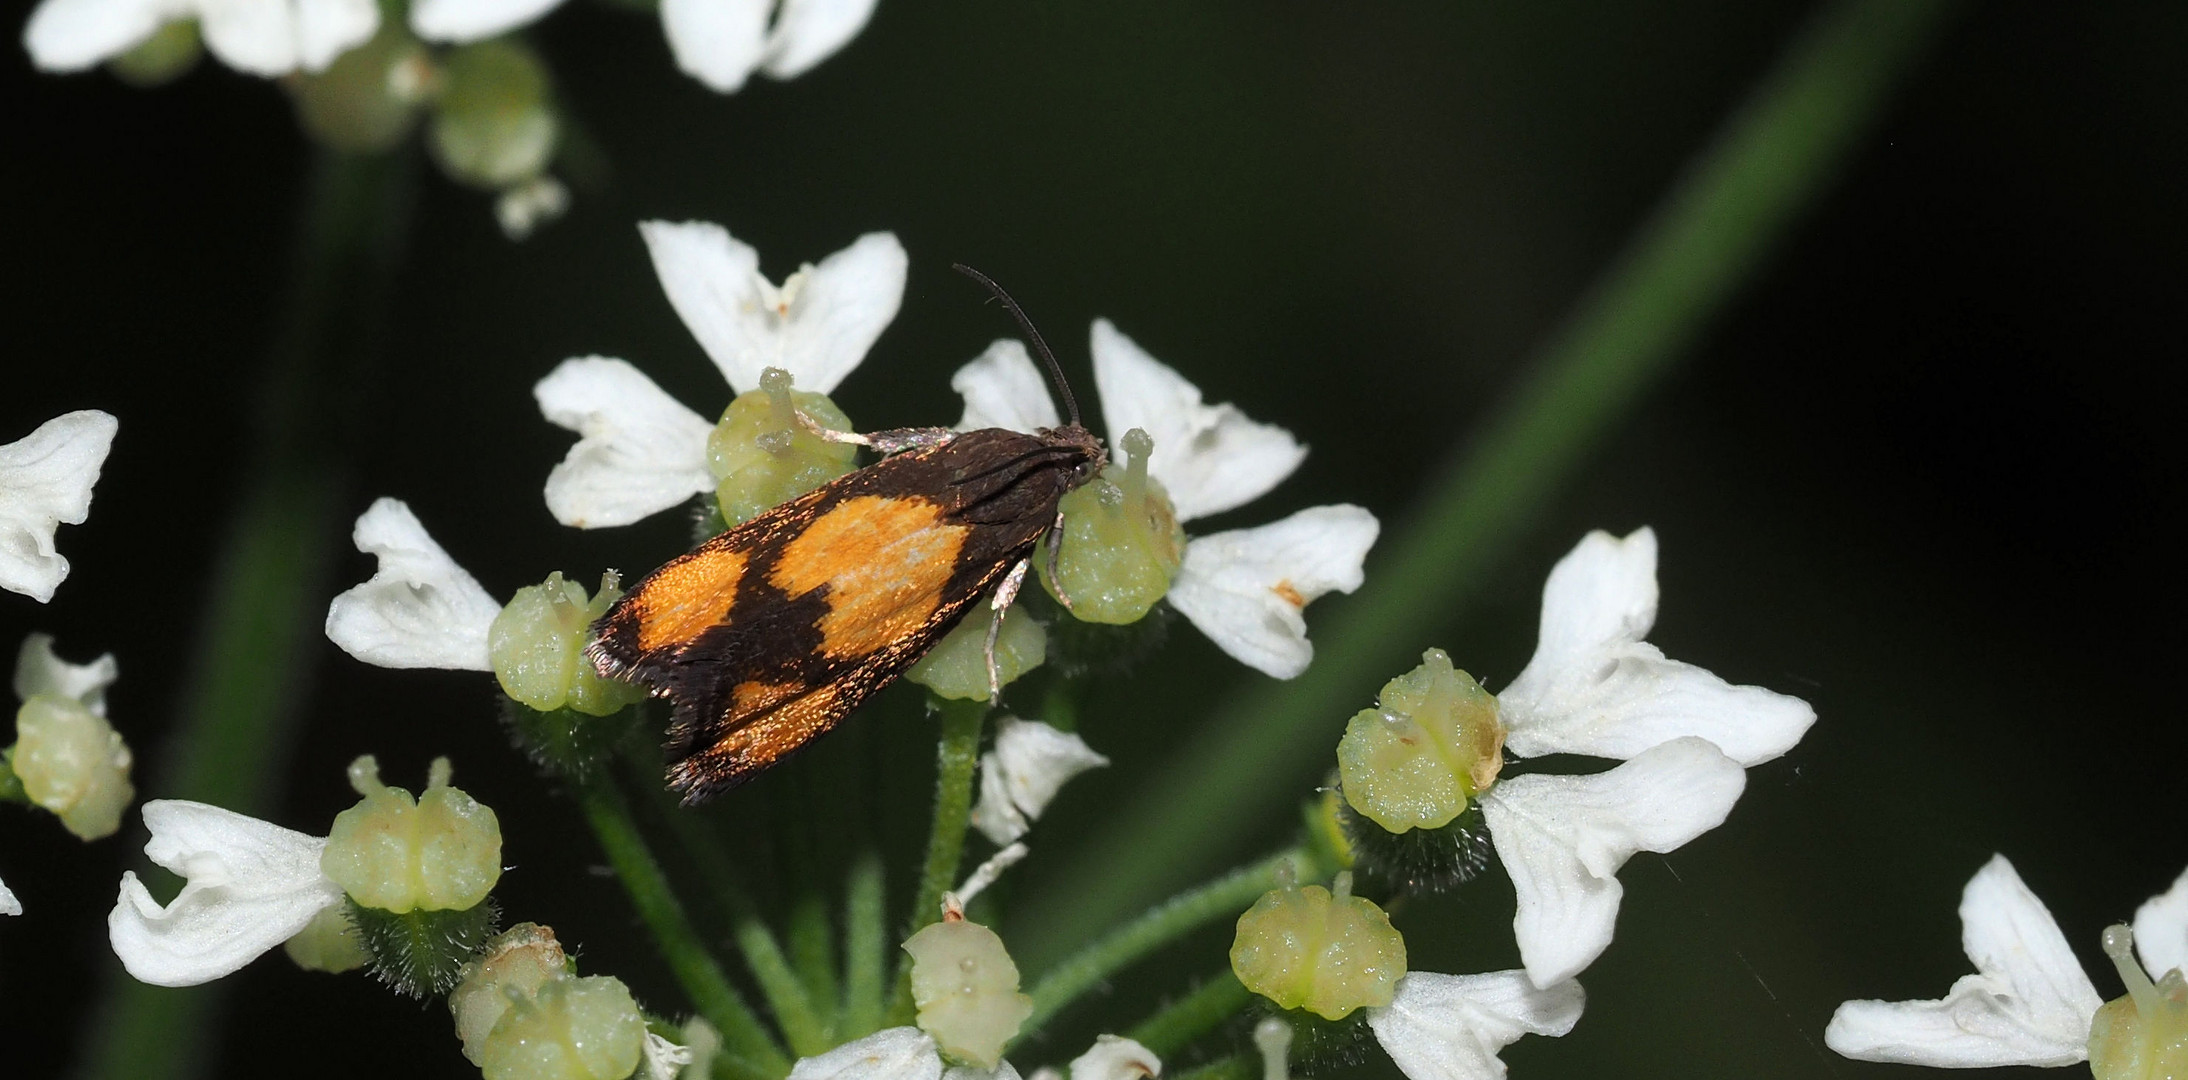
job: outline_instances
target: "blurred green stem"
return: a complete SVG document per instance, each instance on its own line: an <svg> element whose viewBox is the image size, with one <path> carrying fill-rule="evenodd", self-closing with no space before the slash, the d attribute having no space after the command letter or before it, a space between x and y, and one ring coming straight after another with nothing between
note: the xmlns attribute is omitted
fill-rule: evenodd
<svg viewBox="0 0 2188 1080"><path fill-rule="evenodd" d="M1161 1057L1167 1057L1181 1050L1201 1035L1213 1029L1246 1007L1253 997L1227 966L1217 975L1130 1030L1126 1035Z"/></svg>
<svg viewBox="0 0 2188 1080"><path fill-rule="evenodd" d="M630 814L627 802L607 777L599 777L578 787L577 795L583 813L661 953L699 1013L723 1035L725 1050L759 1066L768 1076L786 1076L791 1063L735 990L692 924Z"/></svg>
<svg viewBox="0 0 2188 1080"><path fill-rule="evenodd" d="M198 800L254 816L269 816L285 779L297 712L324 647L319 628L328 594L326 580L341 538L340 520L357 417L371 416L370 402L360 395L384 341L385 308L407 232L414 166L411 155L353 156L322 151L305 186L285 312L256 388L252 450L234 496L208 490L207 501L229 503L199 623L186 638L195 647L172 726L161 745L146 796ZM180 1080L205 1073L223 1026L224 981L181 990L139 984L110 963L103 1000L83 1030L76 1075L91 1080Z"/></svg>
<svg viewBox="0 0 2188 1080"><path fill-rule="evenodd" d="M1024 953L1032 963L1052 955L1191 874L1261 826L1325 772L1344 717L1383 680L1411 664L1433 628L1449 625L1604 436L1677 361L1861 145L1895 87L1949 20L1953 0L1842 0L1820 12L1686 171L1620 255L1526 368L1518 384L1454 462L1427 481L1418 505L1375 551L1363 590L1314 629L1318 655L1304 675L1287 683L1256 679L1208 720L1120 810L1082 856L1024 905L1015 922L1041 931Z"/></svg>
<svg viewBox="0 0 2188 1080"><path fill-rule="evenodd" d="M844 997L838 1035L845 1040L859 1039L882 1028L888 951L884 870L880 857L871 851L861 854L851 867L846 893Z"/></svg>
<svg viewBox="0 0 2188 1080"><path fill-rule="evenodd" d="M1264 1067L1255 1059L1243 1054L1238 1054L1216 1060L1197 1067L1172 1074L1168 1080L1258 1080Z"/></svg>
<svg viewBox="0 0 2188 1080"><path fill-rule="evenodd" d="M985 701L943 700L935 707L940 715L941 732L938 746L935 806L928 848L920 883L905 929L906 935L939 920L942 895L956 885L971 811L981 735L990 705ZM888 1019L892 1023L910 1023L913 1016L909 955L901 956Z"/></svg>

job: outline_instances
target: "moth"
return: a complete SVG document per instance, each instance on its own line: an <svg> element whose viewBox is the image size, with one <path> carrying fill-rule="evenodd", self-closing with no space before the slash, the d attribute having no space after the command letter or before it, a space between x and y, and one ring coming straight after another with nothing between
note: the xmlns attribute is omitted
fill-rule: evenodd
<svg viewBox="0 0 2188 1080"><path fill-rule="evenodd" d="M832 431L806 421L807 429L825 438L873 447L885 457L734 527L646 575L594 624L585 655L603 676L636 682L674 705L666 743L667 783L691 805L748 780L828 731L865 700L905 671L992 593L986 649L991 697L998 691L994 652L1000 621L1025 581L1037 542L1049 536L1050 580L1063 522L1059 500L1097 475L1108 460L1102 441L1081 424L1076 403L1053 354L1017 303L986 275L957 265L1005 305L1046 365L1071 419L1061 427L1028 434L995 427L958 433L946 428L895 429L861 435Z"/></svg>

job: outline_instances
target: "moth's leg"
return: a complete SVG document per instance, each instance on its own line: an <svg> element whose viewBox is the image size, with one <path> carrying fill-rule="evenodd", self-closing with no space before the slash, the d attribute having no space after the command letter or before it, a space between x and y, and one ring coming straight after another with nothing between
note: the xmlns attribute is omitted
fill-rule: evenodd
<svg viewBox="0 0 2188 1080"><path fill-rule="evenodd" d="M986 634L984 652L991 704L999 703L1000 691L999 669L996 652L1000 630L1010 607L1014 602L1024 582L1030 567L1030 559L1021 559L1006 576L995 592L991 601L992 619Z"/></svg>
<svg viewBox="0 0 2188 1080"><path fill-rule="evenodd" d="M953 429L940 427L923 427L888 429L867 433L837 431L821 425L801 409L796 414L801 426L810 434L826 442L864 446L875 450L886 456L912 449L936 445L960 434Z"/></svg>
<svg viewBox="0 0 2188 1080"><path fill-rule="evenodd" d="M1059 553L1063 537L1064 513L1060 508L1046 535L1046 560L1047 580L1055 597L1067 611L1073 610L1073 604L1063 584L1058 571Z"/></svg>

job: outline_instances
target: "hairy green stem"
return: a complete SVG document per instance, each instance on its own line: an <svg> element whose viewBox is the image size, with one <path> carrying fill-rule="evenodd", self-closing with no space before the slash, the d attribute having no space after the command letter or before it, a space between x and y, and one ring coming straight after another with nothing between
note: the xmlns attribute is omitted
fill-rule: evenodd
<svg viewBox="0 0 2188 1080"><path fill-rule="evenodd" d="M1168 942L1222 917L1238 915L1265 892L1286 881L1302 881L1315 876L1313 862L1303 848L1291 848L1165 901L1074 954L1046 972L1030 991L1034 1008L1020 1030L1031 1033L1083 993Z"/></svg>
<svg viewBox="0 0 2188 1080"><path fill-rule="evenodd" d="M1258 1080L1262 1072L1262 1064L1248 1055L1236 1054L1173 1074L1167 1080Z"/></svg>
<svg viewBox="0 0 2188 1080"><path fill-rule="evenodd" d="M1376 550L1364 588L1316 628L1317 656L1302 677L1284 683L1257 679L1205 723L1110 821L1089 849L1021 908L1017 922L1041 929L1025 956L1036 963L1196 871L1305 790L1326 769L1344 717L1384 679L1412 664L1432 628L1449 625L1602 439L1682 356L1862 143L1895 87L1947 22L1953 0L1842 0L1820 13L1720 130L1539 354L1461 456L1426 483L1419 504Z"/></svg>
<svg viewBox="0 0 2188 1080"><path fill-rule="evenodd" d="M725 1048L776 1078L787 1074L791 1063L725 975L691 922L633 819L621 793L604 776L577 789L579 803L608 860L673 973L699 1013L723 1035Z"/></svg>
<svg viewBox="0 0 2188 1080"><path fill-rule="evenodd" d="M817 889L804 893L794 901L788 920L787 935L792 966L822 1022L823 1032L832 1046L837 1018L834 1014L841 994L836 977L834 930L826 897Z"/></svg>
<svg viewBox="0 0 2188 1080"><path fill-rule="evenodd" d="M882 1025L887 958L885 876L880 858L872 852L862 854L851 866L846 892L844 971L844 995L838 1034L845 1040L858 1039L879 1030Z"/></svg>
<svg viewBox="0 0 2188 1080"><path fill-rule="evenodd" d="M1130 1030L1127 1035L1160 1057L1168 1057L1246 1008L1253 996L1227 966L1215 976Z"/></svg>
<svg viewBox="0 0 2188 1080"><path fill-rule="evenodd" d="M989 706L985 701L944 700L937 705L941 731L938 745L934 816L922 876L905 928L906 936L939 919L942 896L956 884L972 807L980 741ZM909 1023L913 1016L909 955L900 958L888 1019L892 1023Z"/></svg>

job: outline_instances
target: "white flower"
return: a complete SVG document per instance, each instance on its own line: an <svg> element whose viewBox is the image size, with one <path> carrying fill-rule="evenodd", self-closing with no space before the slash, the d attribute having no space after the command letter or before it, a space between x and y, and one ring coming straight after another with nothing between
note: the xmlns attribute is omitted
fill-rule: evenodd
<svg viewBox="0 0 2188 1080"><path fill-rule="evenodd" d="M54 533L58 523L81 524L88 515L92 492L119 425L111 414L96 410L84 410L57 416L18 441L0 446L0 587L47 603L68 573L69 562L55 551Z"/></svg>
<svg viewBox="0 0 2188 1080"><path fill-rule="evenodd" d="M134 756L122 737L106 720L106 690L118 676L118 664L110 653L84 665L69 664L54 653L51 634L28 634L18 654L13 687L24 705L16 712L12 765L28 800L56 815L70 832L85 840L103 839L118 830L122 814L136 794L129 778Z"/></svg>
<svg viewBox="0 0 2188 1080"><path fill-rule="evenodd" d="M869 22L876 0L696 0L666 0L660 5L663 27L679 68L720 93L738 91L755 70L782 81L800 75L844 47ZM467 43L505 33L534 21L560 5L563 0L419 0L411 8L411 26L423 39Z"/></svg>
<svg viewBox="0 0 2188 1080"><path fill-rule="evenodd" d="M22 914L22 907L16 896L7 887L4 882L0 880L0 915L8 915L12 916Z"/></svg>
<svg viewBox="0 0 2188 1080"><path fill-rule="evenodd" d="M1021 1080L1015 1069L1005 1060L992 1071L962 1066L945 1068L933 1039L915 1026L888 1028L821 1054L798 1060L787 1080Z"/></svg>
<svg viewBox="0 0 2188 1080"><path fill-rule="evenodd" d="M143 804L142 815L152 837L144 850L154 863L185 877L185 885L171 904L159 905L131 871L122 876L118 901L108 918L110 944L131 975L144 982L164 986L192 986L225 976L302 930L320 911L341 902L344 891L320 870L320 855L327 841L209 805L179 800L155 800Z"/></svg>
<svg viewBox="0 0 2188 1080"><path fill-rule="evenodd" d="M690 1047L676 1044L649 1030L644 1037L642 1070L649 1080L675 1080L683 1070L693 1062L695 1055Z"/></svg>
<svg viewBox="0 0 2188 1080"><path fill-rule="evenodd" d="M1136 1040L1103 1033L1089 1049L1069 1064L1069 1080L1140 1080L1144 1078L1159 1078L1162 1074L1162 1064L1158 1056Z"/></svg>
<svg viewBox="0 0 2188 1080"><path fill-rule="evenodd" d="M380 11L374 0L42 0L25 28L24 43L39 68L57 73L84 70L129 51L171 21L196 19L208 50L236 70L269 78L298 70L321 71L339 55L371 38L379 27Z"/></svg>
<svg viewBox="0 0 2188 1080"><path fill-rule="evenodd" d="M1539 989L1575 977L1610 944L1622 892L1615 873L1636 851L1669 852L1722 822L1744 788L1744 767L1775 758L1792 747L1815 719L1806 702L1758 688L1733 686L1700 668L1672 661L1642 639L1653 623L1657 601L1655 535L1644 527L1622 540L1592 532L1553 569L1545 588L1537 651L1525 670L1498 698L1500 722L1507 727L1506 749L1521 757L1563 752L1630 761L1591 776L1525 775L1499 781L1479 798L1485 821L1518 897L1515 931L1526 972Z"/></svg>
<svg viewBox="0 0 2188 1080"><path fill-rule="evenodd" d="M1025 834L1066 781L1084 771L1110 764L1107 758L1091 749L1077 734L1063 732L1045 723L1005 716L999 725L994 748L982 757L981 796L970 817L974 825L998 846L1009 844Z"/></svg>
<svg viewBox="0 0 2188 1080"><path fill-rule="evenodd" d="M1568 980L1538 990L1522 971L1511 970L1473 975L1452 975L1415 971L1400 979L1390 1005L1368 1010L1368 1024L1392 1060L1410 1080L1489 1080L1507 1075L1498 1051L1527 1033L1555 1037L1569 1033L1583 1010L1586 998L1578 982Z"/></svg>
<svg viewBox="0 0 2188 1080"><path fill-rule="evenodd" d="M765 367L788 370L797 390L828 394L859 364L899 309L909 260L892 233L868 233L815 266L808 264L777 286L760 274L758 253L715 224L648 221L640 226L665 293L736 395L757 389ZM582 437L547 480L545 496L550 512L563 524L587 529L631 523L715 488L707 467L707 438L715 425L668 395L625 361L594 356L567 360L534 388L543 416Z"/></svg>
<svg viewBox="0 0 2188 1080"><path fill-rule="evenodd" d="M331 601L325 625L326 637L355 658L382 667L489 671L488 630L502 607L431 538L405 503L383 496L357 519L353 535L358 550L378 557L378 569L371 579L342 593Z"/></svg>
<svg viewBox="0 0 2188 1080"><path fill-rule="evenodd" d="M94 716L106 717L106 690L118 679L118 663L110 652L87 664L71 664L59 658L54 651L52 634L32 633L26 637L19 650L12 687L19 699L26 700L38 694L52 694L78 701Z"/></svg>
<svg viewBox="0 0 2188 1080"><path fill-rule="evenodd" d="M2177 968L2188 974L2188 871L2184 871L2167 892L2152 898L2139 908L2132 925L2136 947L2146 970L2155 978Z"/></svg>
<svg viewBox="0 0 2188 1080"><path fill-rule="evenodd" d="M1227 654L1273 677L1289 679L1304 671L1313 655L1301 612L1306 604L1330 591L1351 592L1363 582L1362 564L1380 529L1374 515L1355 505L1313 507L1269 525L1193 538L1166 599ZM1131 428L1144 429L1154 440L1147 471L1168 492L1180 523L1239 507L1271 489L1297 468L1307 452L1285 429L1252 421L1233 405L1206 405L1198 388L1139 347L1103 318L1092 324L1091 350L1111 456L1121 465L1130 458L1117 441ZM967 403L959 428L1005 427L1028 432L1061 423L1044 381L1020 342L999 341L956 373L951 382Z"/></svg>
<svg viewBox="0 0 2188 1080"><path fill-rule="evenodd" d="M2102 1002L2045 906L2025 886L2008 860L1996 855L1966 884L1959 910L1964 951L1979 973L1958 979L1943 1000L1894 1002L1871 1000L1843 1002L1824 1032L1826 1045L1839 1054L1855 1059L1960 1068L2016 1064L2063 1066L2086 1060L2092 1020ZM2188 918L2171 926L2174 935L2188 935Z"/></svg>

